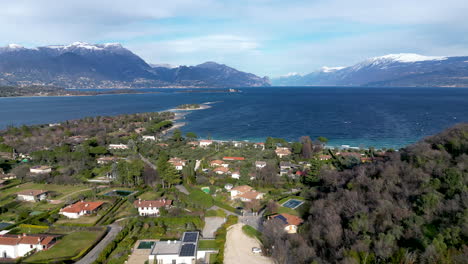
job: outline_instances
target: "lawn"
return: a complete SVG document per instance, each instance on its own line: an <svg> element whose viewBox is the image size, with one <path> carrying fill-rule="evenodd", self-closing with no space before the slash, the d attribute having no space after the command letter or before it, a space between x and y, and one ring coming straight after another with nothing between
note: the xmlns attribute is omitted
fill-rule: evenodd
<svg viewBox="0 0 468 264"><path fill-rule="evenodd" d="M156 200L160 198L161 198L161 193L153 191L147 191L140 195L138 198L144 200Z"/></svg>
<svg viewBox="0 0 468 264"><path fill-rule="evenodd" d="M101 236L102 232L84 231L79 231L72 233L65 236L56 243L53 247L46 251L42 251L35 254L28 258L27 258L26 262L46 262L50 260L66 258L71 258L77 255L82 251L93 245L95 241Z"/></svg>
<svg viewBox="0 0 468 264"><path fill-rule="evenodd" d="M61 199L62 197L71 193L90 188L90 187L83 185L64 185L48 184L30 183L26 183L8 189L2 190L0 195L2 198L8 195L17 193L18 192L31 189L38 190L45 190L57 193L57 197L53 197L53 199Z"/></svg>
<svg viewBox="0 0 468 264"><path fill-rule="evenodd" d="M260 242L263 234L259 231L248 225L244 225L242 228L243 231L247 236L258 239Z"/></svg>
<svg viewBox="0 0 468 264"><path fill-rule="evenodd" d="M198 248L203 250L204 249L218 249L219 245L217 244L215 240L199 240L198 247Z"/></svg>

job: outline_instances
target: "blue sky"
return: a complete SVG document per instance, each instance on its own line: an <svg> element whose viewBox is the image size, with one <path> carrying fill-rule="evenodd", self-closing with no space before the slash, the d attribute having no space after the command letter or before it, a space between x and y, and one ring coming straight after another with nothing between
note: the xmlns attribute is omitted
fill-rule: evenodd
<svg viewBox="0 0 468 264"><path fill-rule="evenodd" d="M15 43L29 47L54 44L66 44L77 41L93 43L119 42L150 63L167 63L177 65L194 65L208 61L214 61L263 76L275 77L292 72L307 73L318 69L323 66L348 66L366 58L393 53L419 53L425 55L468 55L468 0L395 0L391 1L359 0L311 0L307 1L295 0L172 0L168 1L148 0L121 1L115 0L83 0L77 1L37 0L0 0L0 45Z"/></svg>

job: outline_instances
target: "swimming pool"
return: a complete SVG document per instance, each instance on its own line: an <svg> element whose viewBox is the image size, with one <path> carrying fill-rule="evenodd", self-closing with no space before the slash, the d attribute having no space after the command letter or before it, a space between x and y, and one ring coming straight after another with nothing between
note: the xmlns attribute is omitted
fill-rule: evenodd
<svg viewBox="0 0 468 264"><path fill-rule="evenodd" d="M291 209L295 209L304 203L303 201L295 199L290 199L281 205L284 207L291 208Z"/></svg>
<svg viewBox="0 0 468 264"><path fill-rule="evenodd" d="M140 242L137 248L140 249L151 249L155 243L154 241L143 241L141 242Z"/></svg>

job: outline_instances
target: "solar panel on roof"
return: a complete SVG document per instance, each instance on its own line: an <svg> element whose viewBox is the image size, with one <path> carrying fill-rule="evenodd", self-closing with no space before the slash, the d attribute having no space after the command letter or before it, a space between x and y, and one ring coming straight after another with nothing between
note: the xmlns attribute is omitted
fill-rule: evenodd
<svg viewBox="0 0 468 264"><path fill-rule="evenodd" d="M287 219L282 215L278 215L274 217L277 219L278 219L282 220L286 225L287 223Z"/></svg>
<svg viewBox="0 0 468 264"><path fill-rule="evenodd" d="M195 254L195 244L191 244L192 243L188 244L183 244L180 251L179 256L183 257L186 256L194 256Z"/></svg>
<svg viewBox="0 0 468 264"><path fill-rule="evenodd" d="M186 232L185 234L184 232L183 242L196 242L198 237L198 232Z"/></svg>

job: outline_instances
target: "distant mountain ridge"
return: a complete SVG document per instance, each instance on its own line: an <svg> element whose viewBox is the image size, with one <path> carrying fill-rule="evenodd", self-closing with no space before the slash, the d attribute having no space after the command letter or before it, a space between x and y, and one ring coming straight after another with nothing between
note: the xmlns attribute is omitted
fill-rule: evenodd
<svg viewBox="0 0 468 264"><path fill-rule="evenodd" d="M11 44L5 47L0 47L0 85L17 85L21 86L38 85L58 86L68 88L138 88L161 87L233 87L270 86L268 77L261 78L253 74L240 71L218 63L209 62L195 66L182 66L174 67L165 64L159 65L150 65L138 56L118 43L98 44L90 44L82 42L76 42L69 45L53 45L28 49L16 44Z"/></svg>
<svg viewBox="0 0 468 264"><path fill-rule="evenodd" d="M272 79L272 84L279 86L357 86L418 87L468 87L468 56L451 57L433 56L425 56L417 54L405 53L400 54L392 54L368 59L349 67L338 67L332 68L326 67L306 75L291 75Z"/></svg>

